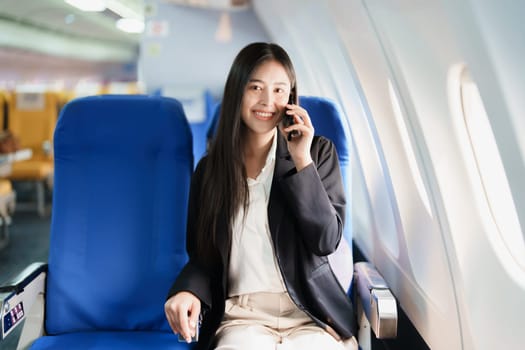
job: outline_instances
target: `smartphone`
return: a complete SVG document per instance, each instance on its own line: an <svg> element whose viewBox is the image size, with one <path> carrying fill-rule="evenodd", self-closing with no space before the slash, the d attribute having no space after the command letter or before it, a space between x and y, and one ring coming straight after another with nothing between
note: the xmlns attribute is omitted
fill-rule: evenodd
<svg viewBox="0 0 525 350"><path fill-rule="evenodd" d="M200 329L202 322L202 314L199 315L198 323L195 330L195 335L191 338L191 342L198 342L199 338ZM181 336L183 335L179 334L178 335L178 341L186 343L186 339Z"/></svg>
<svg viewBox="0 0 525 350"><path fill-rule="evenodd" d="M191 342L198 342L199 338L199 334L200 326L198 326L197 328L196 326L195 336L191 337ZM179 334L178 335L178 341L186 343L186 339L181 336L183 335Z"/></svg>
<svg viewBox="0 0 525 350"><path fill-rule="evenodd" d="M293 115L289 115L285 113L283 119L283 125L285 128L295 123L295 120ZM293 137L296 137L301 135L300 131L296 130L294 130L289 133L288 133L287 137L288 141L291 141ZM295 104L295 99L293 94L291 92L289 99L288 104Z"/></svg>

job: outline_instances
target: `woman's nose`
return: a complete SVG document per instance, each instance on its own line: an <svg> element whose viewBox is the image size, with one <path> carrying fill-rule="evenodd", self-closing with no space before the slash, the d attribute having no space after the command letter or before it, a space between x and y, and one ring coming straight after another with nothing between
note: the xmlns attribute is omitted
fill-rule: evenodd
<svg viewBox="0 0 525 350"><path fill-rule="evenodd" d="M264 89L266 90L263 90L260 96L260 100L261 104L266 105L271 105L274 101L273 94L272 96L271 91Z"/></svg>

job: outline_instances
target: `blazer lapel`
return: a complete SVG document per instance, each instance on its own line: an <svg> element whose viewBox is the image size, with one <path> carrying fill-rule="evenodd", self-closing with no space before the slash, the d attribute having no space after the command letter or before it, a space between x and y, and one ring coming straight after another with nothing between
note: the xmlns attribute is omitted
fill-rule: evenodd
<svg viewBox="0 0 525 350"><path fill-rule="evenodd" d="M277 235L284 212L284 204L283 206L284 199L278 184L279 179L291 172L295 171L295 165L288 151L287 144L285 139L279 131L276 136L278 137L274 173L268 207L268 218L271 236L274 243L277 242Z"/></svg>

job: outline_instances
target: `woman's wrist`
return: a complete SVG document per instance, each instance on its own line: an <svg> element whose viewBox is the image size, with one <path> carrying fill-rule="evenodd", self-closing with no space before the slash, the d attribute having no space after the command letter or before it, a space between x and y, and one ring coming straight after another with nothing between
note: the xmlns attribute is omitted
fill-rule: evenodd
<svg viewBox="0 0 525 350"><path fill-rule="evenodd" d="M298 172L305 168L313 162L311 158L312 157L309 157L305 159L299 159L294 162L297 172Z"/></svg>

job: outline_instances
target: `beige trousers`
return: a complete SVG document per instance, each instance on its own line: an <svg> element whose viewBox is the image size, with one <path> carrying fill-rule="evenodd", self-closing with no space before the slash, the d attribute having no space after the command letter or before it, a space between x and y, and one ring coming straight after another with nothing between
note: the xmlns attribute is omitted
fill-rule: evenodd
<svg viewBox="0 0 525 350"><path fill-rule="evenodd" d="M224 319L216 333L218 340L217 350L315 350L358 350L358 345L354 337L344 341L338 340L313 322L311 318L297 307L286 293L253 293L230 298L226 300Z"/></svg>

